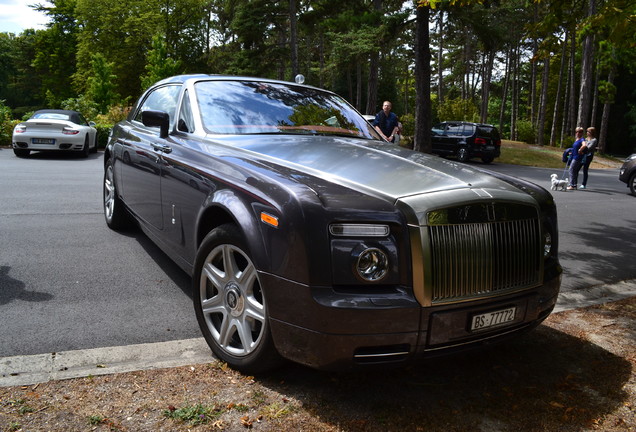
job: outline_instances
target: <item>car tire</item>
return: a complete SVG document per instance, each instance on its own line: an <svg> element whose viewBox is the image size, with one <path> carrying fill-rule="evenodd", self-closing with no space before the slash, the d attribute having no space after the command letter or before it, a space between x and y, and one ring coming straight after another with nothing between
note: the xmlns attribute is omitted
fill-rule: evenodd
<svg viewBox="0 0 636 432"><path fill-rule="evenodd" d="M631 175L631 176L628 183L629 188L632 195L636 196L636 172Z"/></svg>
<svg viewBox="0 0 636 432"><path fill-rule="evenodd" d="M256 268L251 260L242 234L235 225L225 223L210 232L203 241L196 256L193 280L193 300L196 316L204 337L216 357L230 366L242 372L252 374L264 372L273 368L280 363L281 358L275 348L271 334L268 312L265 296L259 280Z"/></svg>
<svg viewBox="0 0 636 432"><path fill-rule="evenodd" d="M130 219L122 201L118 196L115 184L113 163L111 158L106 162L103 185L103 204L105 220L108 227L114 230L121 230L129 226Z"/></svg>
<svg viewBox="0 0 636 432"><path fill-rule="evenodd" d="M83 148L81 154L82 157L86 158L90 155L89 137L87 133L86 135Z"/></svg>
<svg viewBox="0 0 636 432"><path fill-rule="evenodd" d="M486 156L488 157L482 157L481 159L484 164L490 164L495 159L491 156Z"/></svg>
<svg viewBox="0 0 636 432"><path fill-rule="evenodd" d="M27 158L30 154L30 150L26 149L13 149L15 155L20 158Z"/></svg>
<svg viewBox="0 0 636 432"><path fill-rule="evenodd" d="M467 148L465 147L460 147L457 152L457 160L460 162L467 162L469 158L469 152Z"/></svg>

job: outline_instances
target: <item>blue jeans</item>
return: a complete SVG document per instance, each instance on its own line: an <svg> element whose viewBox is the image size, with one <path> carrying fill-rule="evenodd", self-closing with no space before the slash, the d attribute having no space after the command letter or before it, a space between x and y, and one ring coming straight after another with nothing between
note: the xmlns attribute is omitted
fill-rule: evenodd
<svg viewBox="0 0 636 432"><path fill-rule="evenodd" d="M577 187L578 175L580 170L582 166L582 162L576 159L571 161L569 172L569 185L573 187Z"/></svg>

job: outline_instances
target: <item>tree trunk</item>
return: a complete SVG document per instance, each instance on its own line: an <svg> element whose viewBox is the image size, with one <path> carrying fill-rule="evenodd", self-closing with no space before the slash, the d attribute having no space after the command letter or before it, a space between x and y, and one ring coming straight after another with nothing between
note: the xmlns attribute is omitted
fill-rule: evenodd
<svg viewBox="0 0 636 432"><path fill-rule="evenodd" d="M296 76L299 72L298 57L298 45L297 22L297 6L296 4L297 0L289 0L289 8L290 30L291 71L292 75L292 80L294 80Z"/></svg>
<svg viewBox="0 0 636 432"><path fill-rule="evenodd" d="M598 106L599 101L598 100L598 87L600 76L600 58L597 58L595 72L593 95L592 110L589 125L595 127L596 125Z"/></svg>
<svg viewBox="0 0 636 432"><path fill-rule="evenodd" d="M563 74L565 66L565 61L567 41L567 32L563 45L561 54L561 58L557 88L557 90L554 105L552 122L550 138L549 144L555 147L556 143L556 135L558 119L559 108L559 104L561 97L561 91L563 78Z"/></svg>
<svg viewBox="0 0 636 432"><path fill-rule="evenodd" d="M511 71L511 66L512 48L508 48L506 55L507 55L506 59L505 74L502 101L500 108L499 123L499 130L503 132L503 124L508 94L508 90L509 86Z"/></svg>
<svg viewBox="0 0 636 432"><path fill-rule="evenodd" d="M593 71L593 51L594 37L592 34L588 34L585 38L583 49L581 72L581 78L577 124L577 126L585 128L589 126L591 91ZM595 12L595 0L589 0L588 17L592 16Z"/></svg>
<svg viewBox="0 0 636 432"><path fill-rule="evenodd" d="M544 59L544 68L542 80L542 86L541 93L538 110L537 133L537 141L538 145L542 146L545 144L544 139L545 134L544 132L547 107L548 89L549 76L550 60L549 56Z"/></svg>
<svg viewBox="0 0 636 432"><path fill-rule="evenodd" d="M431 119L430 94L430 62L431 58L429 42L429 8L424 6L419 6L416 11L415 59L415 74L416 96L414 149L421 152L430 153L432 149L430 137Z"/></svg>
<svg viewBox="0 0 636 432"><path fill-rule="evenodd" d="M489 51L485 63L484 73L482 76L482 94L481 117L481 123L487 123L488 119L489 96L490 88L490 83L492 76L492 72L494 61L495 54L493 51Z"/></svg>
<svg viewBox="0 0 636 432"><path fill-rule="evenodd" d="M511 110L511 139L516 141L517 137L517 129L516 125L517 121L517 115L519 92L519 86L518 82L519 74L518 68L519 46L517 46L513 49L512 68L512 74L513 78L512 87Z"/></svg>
<svg viewBox="0 0 636 432"><path fill-rule="evenodd" d="M604 103L599 136L598 137L598 149L600 153L604 153L606 148L606 142L611 104L609 101ZM609 84L613 84L614 74L613 67L609 72L607 80Z"/></svg>
<svg viewBox="0 0 636 432"><path fill-rule="evenodd" d="M569 73L570 87L569 91L568 122L566 125L566 136L573 136L576 119L576 98L575 91L576 87L575 82L575 71L576 43L576 35L572 33L571 44L570 60Z"/></svg>
<svg viewBox="0 0 636 432"><path fill-rule="evenodd" d="M443 52L444 30L444 26L443 17L444 13L441 9L439 12L438 19L439 46L437 64L438 62L438 102L441 104L443 101Z"/></svg>
<svg viewBox="0 0 636 432"><path fill-rule="evenodd" d="M367 84L367 97L366 114L372 114L376 112L377 99L378 83L379 56L379 52L375 51L370 55L369 70L369 74ZM382 11L382 0L373 0L373 9L376 11Z"/></svg>

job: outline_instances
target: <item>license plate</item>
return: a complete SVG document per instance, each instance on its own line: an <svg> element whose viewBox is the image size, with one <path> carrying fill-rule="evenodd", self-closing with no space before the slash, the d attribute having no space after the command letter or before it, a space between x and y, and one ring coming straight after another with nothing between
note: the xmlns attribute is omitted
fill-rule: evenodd
<svg viewBox="0 0 636 432"><path fill-rule="evenodd" d="M32 143L35 144L48 144L52 145L55 144L55 139L48 139L32 138Z"/></svg>
<svg viewBox="0 0 636 432"><path fill-rule="evenodd" d="M486 146L485 149L489 151L493 151L495 150L495 146Z"/></svg>
<svg viewBox="0 0 636 432"><path fill-rule="evenodd" d="M482 314L474 315L471 322L471 331L486 329L492 327L502 325L514 321L516 314L516 306L504 309L490 312Z"/></svg>

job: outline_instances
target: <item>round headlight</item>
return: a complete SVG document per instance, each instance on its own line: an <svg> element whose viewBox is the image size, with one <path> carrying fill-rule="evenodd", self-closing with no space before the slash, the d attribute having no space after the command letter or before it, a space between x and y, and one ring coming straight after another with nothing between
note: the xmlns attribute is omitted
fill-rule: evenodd
<svg viewBox="0 0 636 432"><path fill-rule="evenodd" d="M551 254L552 246L552 236L550 232L546 230L544 233L544 258L548 258Z"/></svg>
<svg viewBox="0 0 636 432"><path fill-rule="evenodd" d="M364 280L373 282L378 281L385 277L388 271L388 257L384 252L376 248L369 248L362 251L358 257L356 263L356 269L358 276Z"/></svg>

